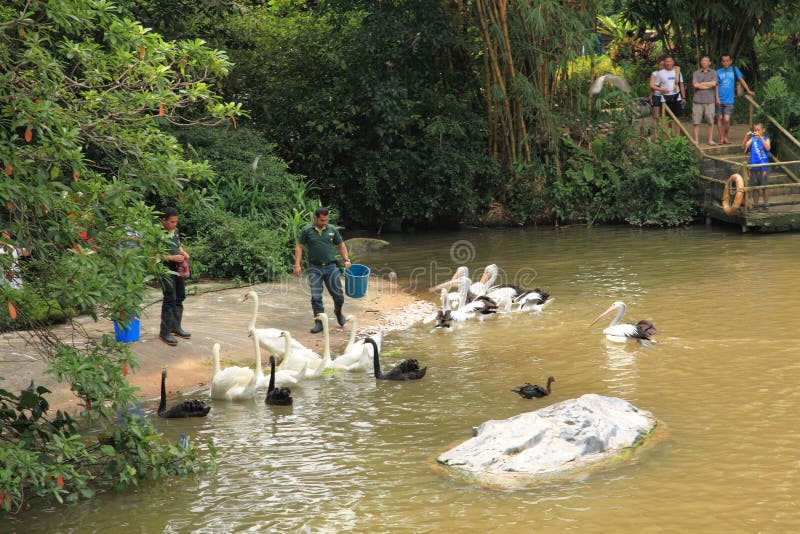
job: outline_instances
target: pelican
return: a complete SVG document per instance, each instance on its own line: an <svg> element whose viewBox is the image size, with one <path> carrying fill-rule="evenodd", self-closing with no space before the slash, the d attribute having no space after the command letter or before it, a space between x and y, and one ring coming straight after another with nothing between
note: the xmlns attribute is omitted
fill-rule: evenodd
<svg viewBox="0 0 800 534"><path fill-rule="evenodd" d="M428 324L435 321L436 322L435 329L441 329L442 328L449 329L452 321L451 316L452 311L449 302L447 289L443 287L441 290L441 309L425 317L422 322L424 324Z"/></svg>
<svg viewBox="0 0 800 534"><path fill-rule="evenodd" d="M549 294L550 293L539 288L534 288L536 289L524 291L515 298L514 297L514 302L518 304L518 311L526 311L530 310L535 311L540 311L554 300L554 298L550 298Z"/></svg>
<svg viewBox="0 0 800 534"><path fill-rule="evenodd" d="M468 298L470 302L480 296L485 295L498 276L499 270L496 264L491 264L486 266L481 276L480 280L471 284Z"/></svg>
<svg viewBox="0 0 800 534"><path fill-rule="evenodd" d="M641 343L652 341L650 337L658 332L650 321L641 320L637 324L625 323L619 323L626 310L626 305L621 301L616 301L605 311L598 316L589 326L591 326L598 322L600 319L616 310L616 315L609 326L602 331L609 341L618 342L624 342L628 340L635 340Z"/></svg>
<svg viewBox="0 0 800 534"><path fill-rule="evenodd" d="M589 92L591 94L599 94L606 82L607 82L615 86L624 92L629 93L631 89L627 81L622 77L610 74L606 74L599 77L593 82Z"/></svg>
<svg viewBox="0 0 800 534"><path fill-rule="evenodd" d="M442 289L449 289L460 284L461 279L468 277L469 272L467 266L459 266L451 279L435 286L430 289L432 291L436 291ZM460 291L457 292L451 292L447 294L449 306L451 310L455 310L467 303L468 292L462 296Z"/></svg>

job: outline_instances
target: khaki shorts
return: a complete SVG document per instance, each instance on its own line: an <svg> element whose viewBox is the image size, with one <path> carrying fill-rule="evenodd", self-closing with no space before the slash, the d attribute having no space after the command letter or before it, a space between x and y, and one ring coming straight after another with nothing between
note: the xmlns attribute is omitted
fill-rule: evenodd
<svg viewBox="0 0 800 534"><path fill-rule="evenodd" d="M713 124L715 115L715 103L692 103L692 120L694 125L698 125L702 123L703 116L705 116L707 124Z"/></svg>

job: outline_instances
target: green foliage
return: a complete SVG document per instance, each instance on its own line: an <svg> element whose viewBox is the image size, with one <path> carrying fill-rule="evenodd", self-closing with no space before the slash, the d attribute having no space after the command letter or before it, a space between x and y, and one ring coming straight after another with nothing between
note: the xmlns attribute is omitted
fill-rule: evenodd
<svg viewBox="0 0 800 534"><path fill-rule="evenodd" d="M599 129L586 147L571 137L563 137L566 154L564 178L553 181L547 191L552 201L552 213L559 220L571 222L578 221L590 224L624 220L639 226L672 226L692 222L697 211L700 194L696 156L684 137L663 136L659 142L654 143L637 136L632 128L623 123L606 132Z"/></svg>
<svg viewBox="0 0 800 534"><path fill-rule="evenodd" d="M61 323L79 314L77 310L62 307L58 301L53 299L43 300L33 293L23 289L14 293L14 304L27 312L23 315L19 313L15 319L11 318L7 307L0 307L0 331L7 331L17 329L25 329Z"/></svg>
<svg viewBox="0 0 800 534"><path fill-rule="evenodd" d="M178 474L186 474L213 467L214 449L211 445L212 461L199 460L197 449L189 445L186 449L162 444L151 419L132 407L136 405L135 389L129 386L121 372L123 364L133 368L137 366L126 346L104 338L100 344L92 344L85 352L61 345L50 371L60 380L68 380L74 392L84 403L83 420L77 420L59 410L53 416L45 396L50 391L40 386L33 391L23 391L18 395L0 388L0 421L3 431L0 440L0 510L17 511L30 499L38 497L53 498L59 502L73 502L81 497L88 498L94 495L92 487L96 478L109 481L119 490L147 478L155 479Z"/></svg>
<svg viewBox="0 0 800 534"><path fill-rule="evenodd" d="M0 159L6 174L0 184L0 228L9 231L8 246L31 251L22 271L23 289L0 285L0 302L17 311L17 320L5 320L2 327L30 325L39 352L60 380L69 380L77 394L94 401L86 416L93 425L111 420L104 403L121 406L134 399L117 376L121 357L110 344L74 349L74 330L63 339L42 323L42 306L82 311L112 319L131 316L139 310L147 283L164 273L162 265L153 261L163 234L146 197L177 195L187 180L208 178L208 166L185 159L176 138L161 131L164 124L216 124L240 113L238 104L224 102L214 89L217 78L226 75L231 66L224 53L207 48L199 39L169 43L128 17L125 11L112 3L71 0L34 2L14 0L4 3L0 15ZM5 396L5 417L18 422L22 414L44 429L38 440L12 438L2 431L0 489L13 497L12 510L33 495L75 498L92 493L86 487L93 476L126 485L148 472L176 472L165 464L175 459L162 453L152 425L128 426L131 438L114 459L90 452L83 439L89 428L54 427L12 397ZM53 491L55 473L61 476L64 486ZM137 233L140 246L130 246L132 233Z"/></svg>
<svg viewBox="0 0 800 534"><path fill-rule="evenodd" d="M205 276L241 280L250 283L274 280L287 271L290 263L280 231L276 227L262 225L253 220L237 217L221 210L214 209L198 213L195 217L202 217L205 222L204 226L198 229L198 235L190 244L193 255L193 267Z"/></svg>
<svg viewBox="0 0 800 534"><path fill-rule="evenodd" d="M772 116L777 122L792 132L795 137L800 133L800 91L791 89L782 76L774 75L758 90L762 109L754 118L757 122L761 122L767 125L765 114Z"/></svg>
<svg viewBox="0 0 800 534"><path fill-rule="evenodd" d="M685 137L676 137L668 136L658 143L645 143L626 168L620 184L617 198L619 212L632 224L639 226L675 226L691 222L696 216L698 209L698 200L701 196L698 165L694 151Z"/></svg>

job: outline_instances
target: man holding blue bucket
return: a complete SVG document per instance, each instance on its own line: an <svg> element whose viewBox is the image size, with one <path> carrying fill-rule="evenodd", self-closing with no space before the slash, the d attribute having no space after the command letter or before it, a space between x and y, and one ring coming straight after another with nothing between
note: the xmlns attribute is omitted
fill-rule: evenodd
<svg viewBox="0 0 800 534"><path fill-rule="evenodd" d="M307 225L301 230L295 250L294 274L298 277L302 274L301 261L304 247L308 247L308 275L311 292L311 303L315 321L314 327L309 331L315 334L321 332L323 328L321 320L316 319L317 315L324 312L323 299L323 281L334 302L334 313L340 326L344 326L345 318L342 312L344 297L341 283L339 266L335 258L336 250L333 245L338 246L339 253L344 258L345 268L349 268L351 264L346 246L340 234L336 228L328 224L329 218L329 210L325 207L318 207L315 211L312 224Z"/></svg>

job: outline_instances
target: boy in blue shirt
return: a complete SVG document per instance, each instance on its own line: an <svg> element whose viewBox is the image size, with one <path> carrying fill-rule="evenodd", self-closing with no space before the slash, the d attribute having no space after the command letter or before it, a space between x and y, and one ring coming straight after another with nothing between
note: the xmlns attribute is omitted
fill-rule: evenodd
<svg viewBox="0 0 800 534"><path fill-rule="evenodd" d="M725 54L721 56L722 68L717 70L718 83L717 87L716 104L716 115L720 141L723 144L730 144L729 138L730 118L733 112L736 82L740 83L745 90L751 97L756 94L750 89L744 79L740 70L736 66L731 66L732 61L730 54Z"/></svg>
<svg viewBox="0 0 800 534"><path fill-rule="evenodd" d="M761 123L756 123L753 128L753 131L747 133L742 143L742 148L746 150L750 148L750 158L749 163L752 165L765 163L769 163L769 153L771 146L769 138L765 133L765 129ZM768 166L761 167L752 167L750 170L749 186L764 186L768 185ZM764 206L760 209L767 210L768 198L768 189L758 190L753 191L753 209L758 209L757 207L759 196L759 192L763 192Z"/></svg>

